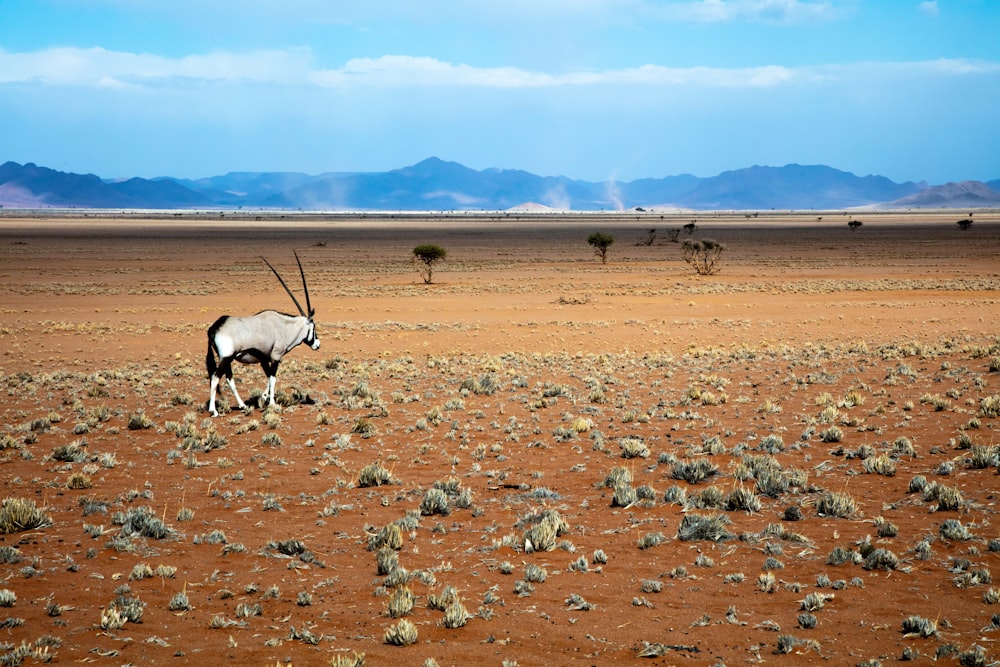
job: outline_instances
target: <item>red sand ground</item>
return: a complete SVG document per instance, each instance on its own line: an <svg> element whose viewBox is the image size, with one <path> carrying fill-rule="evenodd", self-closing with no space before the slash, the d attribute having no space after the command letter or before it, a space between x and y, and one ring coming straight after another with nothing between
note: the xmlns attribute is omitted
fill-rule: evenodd
<svg viewBox="0 0 1000 667"><path fill-rule="evenodd" d="M2 438L3 497L33 500L48 511L52 525L0 536L10 562L0 564L1 587L17 597L0 615L5 655L35 641L52 646L31 662L129 664L320 664L364 652L367 664L600 664L647 659L654 664L861 663L867 660L984 664L998 658L1000 582L992 582L1000 548L996 519L998 419L988 407L1000 391L1000 216L978 211L972 230L958 231L953 214L864 214L864 227L851 233L842 214L700 216L694 238L714 237L728 245L717 276L696 276L665 235L694 216L604 216L399 219L395 218L212 216L0 219ZM265 255L296 288L293 248L305 265L322 348L293 350L278 373L280 412L230 412L208 419L204 331L219 315L294 308L258 256ZM404 524L398 558L409 577L417 642L403 648L385 643L392 583L380 575L368 538L397 520ZM757 488L746 462L768 461L794 482L749 513L732 502ZM526 550L525 533L544 511L555 511L568 525L551 551ZM730 540L679 539L683 517L728 517ZM125 511L147 508L171 530L165 537L122 537ZM446 247L449 259L425 286L409 260L420 242ZM445 612L431 607L452 585L471 618L462 628L444 628ZM640 499L622 508L604 482L616 467L627 470ZM137 599L142 621L101 628L117 597ZM675 463L709 460L716 474L694 485L674 478ZM446 514L418 514L434 483L453 490ZM954 509L910 487L915 476L962 496ZM584 239L598 229L617 237L604 266ZM822 514L829 494L846 494L858 507L844 519ZM362 489L358 473L378 462L396 483ZM235 370L244 397L264 386L259 367ZM910 636L902 625L912 615L937 623L933 636ZM799 625L810 593L826 597L811 629ZM647 457L622 458L629 437L647 445ZM487 376L499 385L493 394L475 394L468 385ZM276 546L299 539L309 553L284 555ZM865 557L878 548L897 558L890 567ZM971 534L963 540L941 534L956 521ZM171 599L184 591L191 608L170 610ZM892 475L865 471L879 461L896 469ZM841 441L824 442L820 434L836 425ZM780 436L780 450L763 450L768 435ZM782 520L788 507L800 509L802 521ZM61 447L75 443L82 452L74 462ZM659 230L653 245L640 245L650 227ZM849 562L828 563L838 546Z"/></svg>

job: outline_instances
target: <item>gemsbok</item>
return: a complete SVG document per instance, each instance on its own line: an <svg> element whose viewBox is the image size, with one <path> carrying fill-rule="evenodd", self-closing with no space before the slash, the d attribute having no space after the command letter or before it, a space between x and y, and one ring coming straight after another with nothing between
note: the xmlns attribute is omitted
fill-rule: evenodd
<svg viewBox="0 0 1000 667"><path fill-rule="evenodd" d="M295 304L300 316L291 315L272 310L265 310L249 317L222 316L208 329L208 346L206 365L211 384L208 411L214 417L218 416L216 405L216 395L220 380L225 376L241 410L247 407L239 395L233 379L232 364L234 360L244 364L259 363L267 376L267 386L259 401L260 406L274 407L276 375L281 359L295 347L304 342L314 350L320 349L320 342L316 335L314 316L303 268L298 257L294 252L301 276L307 311L303 310L295 296L277 271L265 258L261 257L278 279Z"/></svg>

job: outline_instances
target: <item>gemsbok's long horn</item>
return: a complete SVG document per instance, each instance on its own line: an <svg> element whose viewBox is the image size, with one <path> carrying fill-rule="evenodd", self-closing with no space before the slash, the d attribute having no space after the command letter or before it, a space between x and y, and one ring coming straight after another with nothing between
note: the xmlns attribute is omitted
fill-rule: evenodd
<svg viewBox="0 0 1000 667"><path fill-rule="evenodd" d="M313 317L314 311L311 306L309 294L303 268L296 252L293 249L293 253L296 259L299 268L303 286L306 302L306 306L308 313L308 317Z"/></svg>
<svg viewBox="0 0 1000 667"><path fill-rule="evenodd" d="M307 316L295 296L275 268L262 256L260 257L265 263L270 268L295 304L301 316L305 317ZM307 304L308 302L308 292L307 294ZM299 264L300 269L301 271L301 264ZM304 273L303 275L303 281L304 279ZM298 262L297 255L296 258Z"/></svg>

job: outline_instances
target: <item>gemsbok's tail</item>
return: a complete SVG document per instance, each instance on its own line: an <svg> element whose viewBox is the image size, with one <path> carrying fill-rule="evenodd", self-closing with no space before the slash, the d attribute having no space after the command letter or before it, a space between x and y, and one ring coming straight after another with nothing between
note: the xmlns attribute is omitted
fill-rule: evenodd
<svg viewBox="0 0 1000 667"><path fill-rule="evenodd" d="M207 373L209 380L215 374L218 368L217 362L215 356L215 335L222 324L226 320L228 316L222 316L210 327L207 333L208 341L207 347L206 364Z"/></svg>

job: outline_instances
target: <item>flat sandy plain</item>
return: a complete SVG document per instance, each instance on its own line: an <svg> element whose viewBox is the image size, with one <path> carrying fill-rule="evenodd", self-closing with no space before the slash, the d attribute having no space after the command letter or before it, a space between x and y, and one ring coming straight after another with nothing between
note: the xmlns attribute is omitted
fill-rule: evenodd
<svg viewBox="0 0 1000 667"><path fill-rule="evenodd" d="M0 641L5 663L324 665L328 664L407 665L676 664L893 664L907 656L920 664L985 664L1000 658L1000 475L1000 214L980 211L967 232L954 223L967 212L859 214L865 225L852 233L843 214L516 216L435 217L86 214L0 219L0 385L0 465L4 498L34 502L47 525L0 535ZM262 261L263 254L298 288L293 249L305 265L322 348L293 350L279 370L279 410L232 411L228 392L220 418L207 417L206 329L219 315L295 309ZM693 238L715 238L728 246L716 276L696 276L666 233L697 217ZM449 257L426 286L409 260L413 246L441 244ZM584 241L593 230L617 237L603 266ZM244 397L264 387L259 367L235 369Z"/></svg>

